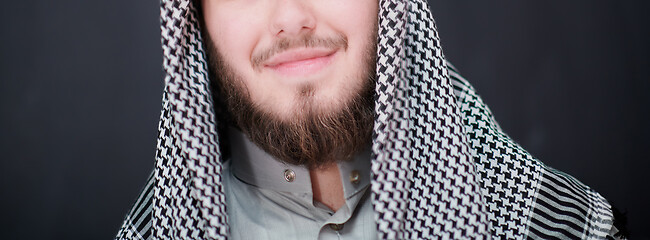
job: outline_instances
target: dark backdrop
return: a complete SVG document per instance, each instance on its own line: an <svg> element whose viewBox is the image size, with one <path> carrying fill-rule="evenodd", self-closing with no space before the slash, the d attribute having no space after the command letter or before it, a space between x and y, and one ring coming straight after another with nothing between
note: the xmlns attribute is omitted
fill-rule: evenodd
<svg viewBox="0 0 650 240"><path fill-rule="evenodd" d="M109 239L113 237L153 166L157 125L162 89L162 78L157 1L99 1L62 0L58 1L7 1L0 9L0 239ZM487 1L434 1L431 6L437 21L446 55L474 85L492 110L504 130L534 155L553 167L566 171L597 190L615 205L628 212L630 229L637 239L649 239L647 231L650 198L648 185L650 122L649 22L647 1L615 1L577 0L521 1L509 0Z"/></svg>

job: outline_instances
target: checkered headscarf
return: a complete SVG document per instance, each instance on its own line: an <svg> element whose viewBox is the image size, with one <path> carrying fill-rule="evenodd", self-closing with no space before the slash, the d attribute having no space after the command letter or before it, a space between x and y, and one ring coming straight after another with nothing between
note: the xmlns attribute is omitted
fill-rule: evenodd
<svg viewBox="0 0 650 240"><path fill-rule="evenodd" d="M598 194L570 176L543 165L502 132L486 106L471 87L444 58L435 24L426 0L379 0L378 53L372 167L372 201L380 239L418 239L441 238L457 239L520 238L603 238L611 231L612 215L609 204ZM145 197L135 206L117 238L134 238L145 235L156 238L192 238L227 239L229 230L221 174L221 155L206 60L196 9L192 0L161 0L162 45L164 53L165 85L154 174ZM151 214L151 219L145 220L136 216Z"/></svg>

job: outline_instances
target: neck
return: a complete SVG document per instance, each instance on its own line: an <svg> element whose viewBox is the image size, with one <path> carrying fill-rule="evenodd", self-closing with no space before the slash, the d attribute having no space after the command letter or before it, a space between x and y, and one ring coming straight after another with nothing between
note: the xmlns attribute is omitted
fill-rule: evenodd
<svg viewBox="0 0 650 240"><path fill-rule="evenodd" d="M340 172L336 163L332 163L321 167L309 170L311 181L314 200L323 204L332 210L337 211L345 202L343 189Z"/></svg>

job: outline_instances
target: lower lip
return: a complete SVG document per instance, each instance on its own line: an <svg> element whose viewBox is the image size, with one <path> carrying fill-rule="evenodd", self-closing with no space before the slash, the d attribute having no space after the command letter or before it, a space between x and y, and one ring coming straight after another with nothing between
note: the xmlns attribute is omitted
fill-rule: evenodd
<svg viewBox="0 0 650 240"><path fill-rule="evenodd" d="M325 56L296 61L284 63L273 66L268 66L266 67L284 76L291 77L297 77L311 75L317 73L330 64L335 54L333 53Z"/></svg>

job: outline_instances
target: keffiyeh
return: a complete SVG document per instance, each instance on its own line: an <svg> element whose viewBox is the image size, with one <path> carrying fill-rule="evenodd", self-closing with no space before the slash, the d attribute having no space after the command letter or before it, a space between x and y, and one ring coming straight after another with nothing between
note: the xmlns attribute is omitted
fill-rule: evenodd
<svg viewBox="0 0 650 240"><path fill-rule="evenodd" d="M445 59L432 15L425 0L379 0L377 77L375 103L376 118L374 124L372 148L372 202L380 239L420 239L443 238L449 239L530 238L605 238L611 233L613 218L609 203L597 193L572 177L544 165L509 138L499 127L486 106L472 88ZM217 126L207 68L206 58L195 3L189 0L161 0L161 26L165 76L165 83L154 174L117 235L117 239L183 239L188 238L227 239L229 230L221 176L222 163Z"/></svg>

